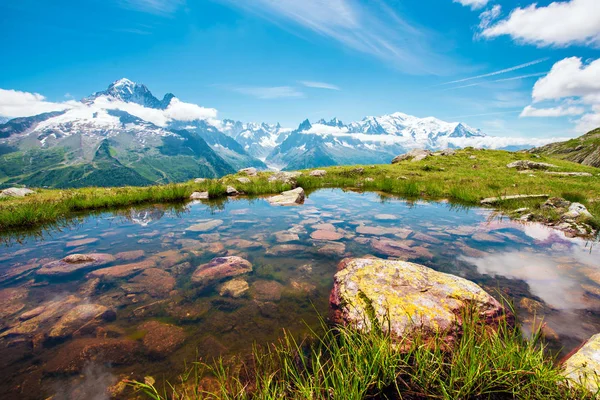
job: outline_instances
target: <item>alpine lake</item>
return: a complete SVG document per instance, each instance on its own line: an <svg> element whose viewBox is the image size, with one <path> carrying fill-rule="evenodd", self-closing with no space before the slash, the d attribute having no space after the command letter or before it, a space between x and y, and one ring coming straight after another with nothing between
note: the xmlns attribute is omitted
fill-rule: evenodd
<svg viewBox="0 0 600 400"><path fill-rule="evenodd" d="M488 209L460 207L446 202L409 201L379 193L324 189L309 193L304 204L294 207L273 206L263 198L236 197L216 202L194 202L183 205L152 205L100 213L76 215L70 223L31 234L5 235L0 257L0 399L95 398L89 393L100 393L123 378L142 380L151 375L159 384L167 380L175 383L188 362L250 354L253 344L267 345L281 337L284 330L300 337L319 325L319 315L327 319L328 301L337 264L345 257L373 256L407 260L474 281L491 294L512 301L525 334L541 324L550 348L565 355L600 330L600 254L594 242L568 236L541 225L513 222ZM198 281L193 272L217 257L240 257L248 261L239 275L230 274L231 268L222 268ZM71 263L60 261L71 255Z"/></svg>

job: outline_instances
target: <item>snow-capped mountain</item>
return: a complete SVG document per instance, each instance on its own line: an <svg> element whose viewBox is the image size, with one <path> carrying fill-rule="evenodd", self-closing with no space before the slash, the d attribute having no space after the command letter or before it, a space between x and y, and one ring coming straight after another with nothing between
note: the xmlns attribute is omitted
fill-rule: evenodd
<svg viewBox="0 0 600 400"><path fill-rule="evenodd" d="M272 152L274 148L282 142L293 129L283 128L279 123L275 124L259 123L246 123L225 119L225 120L216 122L215 126L225 134L233 138L242 145L245 150L251 155L263 161Z"/></svg>
<svg viewBox="0 0 600 400"><path fill-rule="evenodd" d="M82 99L82 102L86 104L91 104L98 98L104 97L129 103L134 103L146 107L156 109L166 109L169 105L175 96L171 93L166 93L162 100L156 98L145 85L133 82L126 78L122 78L112 83L106 90L97 92L86 98Z"/></svg>
<svg viewBox="0 0 600 400"><path fill-rule="evenodd" d="M356 164L387 163L396 155L404 153L414 148L420 148L433 150L471 146L478 147L518 149L531 147L540 140L532 139L500 138L487 136L479 130L458 122L446 122L433 117L419 118L398 112L393 114L376 117L371 116L346 125L336 117L330 121L320 120L314 123L306 120L295 130L287 135L286 139L270 153L266 160L268 165L274 165L288 170L331 165Z"/></svg>

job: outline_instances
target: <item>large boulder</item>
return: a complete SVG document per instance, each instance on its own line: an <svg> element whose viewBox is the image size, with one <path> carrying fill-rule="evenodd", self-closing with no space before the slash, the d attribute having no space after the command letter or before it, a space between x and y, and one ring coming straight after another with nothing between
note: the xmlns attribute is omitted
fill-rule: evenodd
<svg viewBox="0 0 600 400"><path fill-rule="evenodd" d="M249 168L240 169L238 172L242 174L245 174L249 176L256 176L257 174L257 169L253 167L249 167Z"/></svg>
<svg viewBox="0 0 600 400"><path fill-rule="evenodd" d="M370 330L375 320L385 331L389 331L394 339L409 338L420 332L428 336L439 335L451 341L460 331L463 311L473 306L483 322L492 324L507 316L506 311L500 303L474 283L459 277L435 271L424 266L408 262L368 258L355 258L342 260L334 279L334 285L330 297L330 303L334 321L366 331Z"/></svg>
<svg viewBox="0 0 600 400"><path fill-rule="evenodd" d="M32 190L27 188L17 188L13 187L11 188L5 189L0 192L0 197L24 197L36 193Z"/></svg>
<svg viewBox="0 0 600 400"><path fill-rule="evenodd" d="M600 390L600 334L596 334L589 339L583 346L570 357L567 360L564 364L564 373L566 377L587 387L591 392L596 393Z"/></svg>
<svg viewBox="0 0 600 400"><path fill-rule="evenodd" d="M61 277L65 276L86 270L96 268L115 261L115 257L109 254L99 253L93 253L89 254L73 254L66 257L61 260L50 262L42 266L35 274L42 276Z"/></svg>
<svg viewBox="0 0 600 400"><path fill-rule="evenodd" d="M194 192L190 195L190 199L193 200L208 200L209 198L209 192L205 191L206 192Z"/></svg>
<svg viewBox="0 0 600 400"><path fill-rule="evenodd" d="M327 173L328 172L324 170L320 170L319 169L311 171L309 175L315 177L322 177L326 175Z"/></svg>
<svg viewBox="0 0 600 400"><path fill-rule="evenodd" d="M555 165L547 163L537 162L526 160L519 160L508 164L507 165L508 168L514 168L518 170L531 170L535 169L540 170L546 170L552 168L559 168Z"/></svg>
<svg viewBox="0 0 600 400"><path fill-rule="evenodd" d="M268 198L269 203L273 205L288 206L294 206L299 205L304 203L305 198L305 194L304 189L300 187L295 189L283 192L279 195Z"/></svg>
<svg viewBox="0 0 600 400"><path fill-rule="evenodd" d="M392 161L392 165L406 160L410 160L414 162L420 161L425 159L432 155L432 152L428 150L418 149L414 149L409 152L398 156L396 156Z"/></svg>
<svg viewBox="0 0 600 400"><path fill-rule="evenodd" d="M228 257L220 257L212 259L209 263L200 265L195 271L192 276L192 282L199 284L205 284L212 281L244 274L252 271L252 264L243 258L235 256Z"/></svg>

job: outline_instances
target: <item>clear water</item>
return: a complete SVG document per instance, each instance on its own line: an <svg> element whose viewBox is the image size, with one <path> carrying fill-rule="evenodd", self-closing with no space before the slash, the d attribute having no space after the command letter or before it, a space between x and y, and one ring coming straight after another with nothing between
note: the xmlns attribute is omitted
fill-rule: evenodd
<svg viewBox="0 0 600 400"><path fill-rule="evenodd" d="M74 304L102 304L115 310L117 318L58 342L45 339L60 314L46 320L30 333L0 338L0 398L43 398L55 394L60 398L86 398L86 390L100 392L119 377L172 379L183 370L183 362L214 357L247 354L253 343L268 343L280 337L283 329L301 335L317 322L317 314L327 315L328 297L339 259L350 256L375 255L386 258L400 257L475 281L491 293L499 292L513 300L526 331L531 328L534 313L545 320L547 334L554 348L568 352L600 329L600 260L597 249L584 240L565 238L563 234L535 224L524 225L496 218L490 210L456 207L444 202L408 202L384 195L337 190L322 190L312 193L302 207L273 207L262 199L233 199L217 205L191 203L181 211L160 205L80 218L78 224L11 243L0 249L0 334L24 323L22 313L75 295ZM68 362L73 343L91 343L108 338L140 343L145 331L139 326L150 319L183 327L184 343L158 358L141 350L117 365L92 362L65 372L54 365ZM138 274L92 286L86 272L52 279L36 275L36 267L75 253L104 253L126 257L121 253L141 250L136 260L118 260L98 268L143 261L152 257L161 261L155 268L166 272L156 281L140 282ZM223 255L238 255L253 263L253 272L241 276L251 288L239 299L220 295L219 290L225 279L200 289L191 282L191 275L197 266ZM409 249L398 254L373 245L380 238L402 242ZM334 229L342 238L329 242L310 238L313 231ZM220 226L202 233L185 230L192 225L214 220L223 221ZM296 245L286 253L281 245Z"/></svg>

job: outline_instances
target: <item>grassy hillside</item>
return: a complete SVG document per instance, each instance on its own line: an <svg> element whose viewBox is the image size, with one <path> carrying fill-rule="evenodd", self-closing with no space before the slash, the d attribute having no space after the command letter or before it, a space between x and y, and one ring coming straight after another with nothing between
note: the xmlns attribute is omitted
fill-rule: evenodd
<svg viewBox="0 0 600 400"><path fill-rule="evenodd" d="M405 161L396 165L350 166L323 168L328 172L325 177L312 177L305 173L297 179L298 185L309 191L324 187L334 187L358 190L376 190L409 198L444 199L466 205L479 205L482 198L507 195L526 194L545 194L583 203L596 218L592 223L599 227L600 205L600 169L532 154L501 151L464 149L453 156L432 157L418 162ZM74 211L95 210L151 202L186 201L193 191L209 191L212 198L225 196L226 185L231 185L251 196L278 193L291 187L280 182L268 182L271 172L261 172L247 184L237 182L238 175L231 175L199 183L192 182L144 187L102 188L97 187L66 190L39 190L35 195L18 199L0 199L0 230L33 228L67 219ZM556 171L592 173L590 177L560 176L546 174L542 171L524 174L505 166L509 163L520 159L526 159L557 164ZM504 202L498 204L497 208L507 211L522 207L527 207L549 221L560 217L540 208L544 199Z"/></svg>
<svg viewBox="0 0 600 400"><path fill-rule="evenodd" d="M554 143L538 148L532 150L531 152L535 154L541 154L553 157L571 161L582 164L596 167L600 167L600 127L578 138L564 142Z"/></svg>

